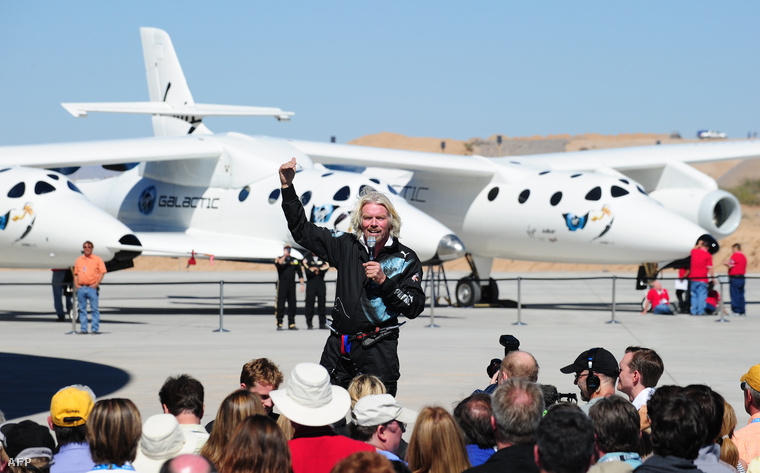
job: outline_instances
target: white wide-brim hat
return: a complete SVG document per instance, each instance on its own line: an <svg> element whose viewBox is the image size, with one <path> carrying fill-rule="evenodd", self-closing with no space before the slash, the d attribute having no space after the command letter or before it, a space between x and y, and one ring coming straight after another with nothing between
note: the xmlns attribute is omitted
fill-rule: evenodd
<svg viewBox="0 0 760 473"><path fill-rule="evenodd" d="M291 372L285 389L271 391L270 396L274 404L284 416L293 422L306 426L319 426L328 425L344 418L349 411L351 403L350 396L344 388L331 385L329 374L323 366L315 363L299 363Z"/></svg>
<svg viewBox="0 0 760 473"><path fill-rule="evenodd" d="M173 414L158 414L148 418L143 425L140 442L135 461L133 463L134 468L141 473L158 473L163 463L167 460L184 453L193 453L194 445L186 441L183 430Z"/></svg>

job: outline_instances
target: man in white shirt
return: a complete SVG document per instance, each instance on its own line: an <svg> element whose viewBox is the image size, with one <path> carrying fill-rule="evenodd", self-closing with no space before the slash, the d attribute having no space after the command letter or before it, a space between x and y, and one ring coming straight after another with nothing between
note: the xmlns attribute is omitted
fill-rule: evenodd
<svg viewBox="0 0 760 473"><path fill-rule="evenodd" d="M620 363L620 371L617 388L622 393L626 394L639 413L640 418L641 430L646 430L649 426L647 415L646 404L665 369L661 358L655 351L647 348L630 346L626 350L625 354Z"/></svg>

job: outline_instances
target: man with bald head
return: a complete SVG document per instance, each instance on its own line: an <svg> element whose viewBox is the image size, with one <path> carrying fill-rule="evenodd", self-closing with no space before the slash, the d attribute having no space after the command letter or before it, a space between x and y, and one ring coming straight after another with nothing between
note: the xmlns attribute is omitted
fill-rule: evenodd
<svg viewBox="0 0 760 473"><path fill-rule="evenodd" d="M208 459L199 455L191 454L184 454L168 460L163 465L158 473L216 473L216 470Z"/></svg>
<svg viewBox="0 0 760 473"><path fill-rule="evenodd" d="M508 353L503 359L499 370L491 380L491 384L482 391L489 394L493 393L499 385L503 384L507 379L514 378L523 378L535 383L538 381L539 366L536 360L530 353L524 351L516 350Z"/></svg>

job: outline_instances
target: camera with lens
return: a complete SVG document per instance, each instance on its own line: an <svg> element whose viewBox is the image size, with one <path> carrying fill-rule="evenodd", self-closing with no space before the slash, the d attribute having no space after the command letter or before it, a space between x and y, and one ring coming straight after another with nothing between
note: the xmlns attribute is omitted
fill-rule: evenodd
<svg viewBox="0 0 760 473"><path fill-rule="evenodd" d="M504 353L505 357L510 351L515 351L519 349L520 343L518 339L512 335L505 334L500 336L499 342L504 348ZM490 362L486 369L488 374L489 378L493 378L493 377L500 368L502 360L501 358L493 358Z"/></svg>

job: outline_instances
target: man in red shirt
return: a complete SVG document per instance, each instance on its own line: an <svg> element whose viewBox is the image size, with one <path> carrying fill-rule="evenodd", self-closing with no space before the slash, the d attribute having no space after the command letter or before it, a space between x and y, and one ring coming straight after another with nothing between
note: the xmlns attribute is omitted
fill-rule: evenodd
<svg viewBox="0 0 760 473"><path fill-rule="evenodd" d="M712 278L714 278L713 264L711 255L708 251L709 246L704 240L699 239L695 247L691 252L689 277L691 284L691 315L704 315L706 306L708 275Z"/></svg>
<svg viewBox="0 0 760 473"><path fill-rule="evenodd" d="M295 432L289 443L293 473L329 473L338 462L356 452L363 451L377 451L372 445L337 434L332 428L332 424L344 418L351 408L351 399L345 388L330 385L330 375L324 367L315 363L300 363L295 366L289 377L287 387L269 392L271 399L282 415L291 421Z"/></svg>
<svg viewBox="0 0 760 473"><path fill-rule="evenodd" d="M650 290L647 295L642 313L642 314L646 314L650 307L655 314L667 314L672 315L673 313L669 306L669 297L666 289L663 289L660 281L654 281Z"/></svg>
<svg viewBox="0 0 760 473"><path fill-rule="evenodd" d="M745 256L741 251L741 247L739 243L735 243L732 247L733 253L723 264L728 267L728 270L732 311L734 315L745 316L745 297L744 292L745 280L745 276L747 261Z"/></svg>

